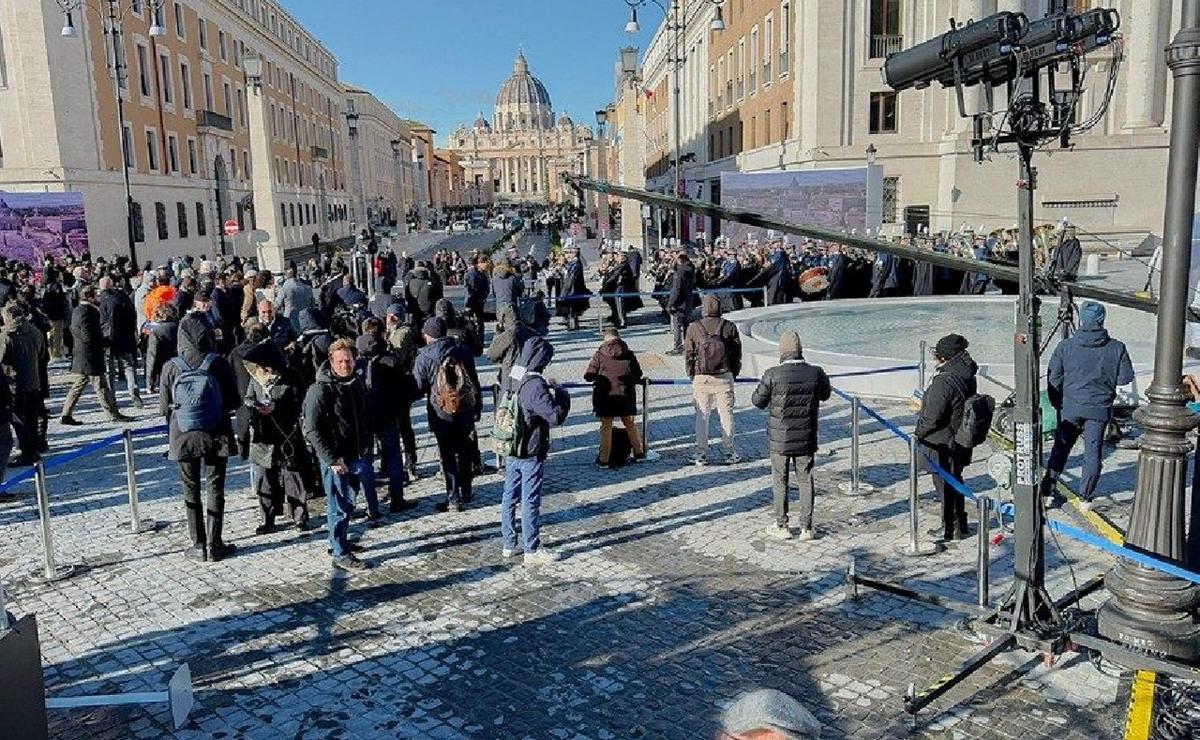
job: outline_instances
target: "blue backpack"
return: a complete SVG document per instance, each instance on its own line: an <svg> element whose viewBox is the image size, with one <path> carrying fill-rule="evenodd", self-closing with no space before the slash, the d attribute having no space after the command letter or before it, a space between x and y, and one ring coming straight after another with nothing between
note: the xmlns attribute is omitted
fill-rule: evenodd
<svg viewBox="0 0 1200 740"><path fill-rule="evenodd" d="M218 431L223 414L223 402L221 390L216 378L210 373L211 365L218 356L214 352L206 355L199 368L193 368L181 357L176 357L171 361L178 367L179 372L172 385L172 409L179 432L205 432L214 433Z"/></svg>

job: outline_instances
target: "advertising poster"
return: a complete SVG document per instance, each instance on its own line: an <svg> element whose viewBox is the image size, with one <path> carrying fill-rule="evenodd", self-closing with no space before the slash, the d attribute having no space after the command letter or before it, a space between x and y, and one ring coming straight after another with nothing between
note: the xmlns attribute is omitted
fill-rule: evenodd
<svg viewBox="0 0 1200 740"><path fill-rule="evenodd" d="M60 260L68 255L78 256L88 249L88 237L83 196L82 192L14 192L0 191L0 256L32 265L40 265L47 256Z"/></svg>
<svg viewBox="0 0 1200 740"><path fill-rule="evenodd" d="M722 172L720 198L722 206L745 210L796 224L810 225L826 229L864 232L868 226L878 228L877 218L868 217L879 213L878 207L869 210L868 167L854 168L756 172L750 173ZM768 239L764 230L736 223L721 222L721 234L728 237L733 244L748 242L761 244ZM870 188L870 197L881 198L880 188Z"/></svg>

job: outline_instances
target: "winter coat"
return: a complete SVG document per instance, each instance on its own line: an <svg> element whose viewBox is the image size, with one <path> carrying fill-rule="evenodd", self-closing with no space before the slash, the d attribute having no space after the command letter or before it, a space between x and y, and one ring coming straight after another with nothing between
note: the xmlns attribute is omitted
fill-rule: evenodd
<svg viewBox="0 0 1200 740"><path fill-rule="evenodd" d="M637 415L636 389L644 376L636 357L623 340L613 339L604 341L593 355L584 374L584 380L593 384L592 399L593 413L600 418L615 418Z"/></svg>
<svg viewBox="0 0 1200 740"><path fill-rule="evenodd" d="M427 409L430 426L444 425L452 425L456 427L469 427L480 418L482 398L479 394L480 387L473 357L470 349L453 337L447 336L433 341L419 352L414 363L412 374L417 384L419 393L427 398ZM470 382L474 384L478 401L474 410L462 409L451 417L435 405L429 397L434 386L437 374L444 358L452 354L466 368Z"/></svg>
<svg viewBox="0 0 1200 740"><path fill-rule="evenodd" d="M571 260L566 265L560 296L556 303L556 314L561 317L580 316L589 309L591 292L587 287L583 272L582 262L578 260Z"/></svg>
<svg viewBox="0 0 1200 740"><path fill-rule="evenodd" d="M370 413L365 385L356 373L345 379L334 377L327 363L318 370L315 383L308 388L303 407L303 424L304 436L323 466L329 466L339 459L348 463L371 454L373 442Z"/></svg>
<svg viewBox="0 0 1200 740"><path fill-rule="evenodd" d="M498 319L504 330L496 334L491 345L486 351L487 358L499 366L498 382L501 398L512 389L513 383L510 374L512 367L516 362L526 341L537 334L532 328L518 320L515 308L511 306L505 306L500 313Z"/></svg>
<svg viewBox="0 0 1200 740"><path fill-rule="evenodd" d="M432 276L428 269L424 267L417 267L409 275L405 291L405 295L408 313L415 317L428 317L432 315L437 301L443 296L442 283Z"/></svg>
<svg viewBox="0 0 1200 740"><path fill-rule="evenodd" d="M357 306L365 306L368 302L368 297L362 290L353 285L344 285L337 290L335 294L340 305L349 308Z"/></svg>
<svg viewBox="0 0 1200 740"><path fill-rule="evenodd" d="M280 348L284 348L293 342L297 337L297 333L291 322L286 318L280 314L276 313L272 321L267 327L268 335Z"/></svg>
<svg viewBox="0 0 1200 740"><path fill-rule="evenodd" d="M14 323L5 325L0 332L0 360L4 365L12 370L14 381L12 391L19 393L27 393L43 391L42 368L49 359L45 336L23 316Z"/></svg>
<svg viewBox="0 0 1200 740"><path fill-rule="evenodd" d="M163 366L177 355L178 329L178 321L153 323L147 341L146 366L151 385L157 388Z"/></svg>
<svg viewBox="0 0 1200 740"><path fill-rule="evenodd" d="M403 300L395 296L389 291L383 289L384 278L377 278L375 294L370 300L368 304L368 312L373 316L385 322L388 308L394 305L399 305L403 306Z"/></svg>
<svg viewBox="0 0 1200 740"><path fill-rule="evenodd" d="M115 288L109 288L101 292L99 300L99 308L101 328L107 348L115 355L132 354L137 348L137 319L136 310L129 295Z"/></svg>
<svg viewBox="0 0 1200 740"><path fill-rule="evenodd" d="M951 450L953 437L961 422L966 399L976 394L977 390L976 374L979 367L965 350L943 364L931 381L923 396L920 410L914 434L918 441L929 447L946 450Z"/></svg>
<svg viewBox="0 0 1200 740"><path fill-rule="evenodd" d="M805 362L799 357L787 359L764 372L752 396L754 406L768 411L767 425L769 452L773 455L802 456L815 454L818 447L818 420L820 403L831 397L831 385L823 369Z"/></svg>
<svg viewBox="0 0 1200 740"><path fill-rule="evenodd" d="M296 278L287 280L278 290L276 311L290 321L295 329L299 330L299 318L301 311L316 305L315 293L311 285Z"/></svg>
<svg viewBox="0 0 1200 740"><path fill-rule="evenodd" d="M503 305L516 305L524 291L524 284L519 276L510 272L506 272L493 278L491 288L495 298L496 311L499 312Z"/></svg>
<svg viewBox="0 0 1200 740"><path fill-rule="evenodd" d="M683 260L676 266L671 278L670 291L667 302L667 308L671 313L685 315L689 314L695 306L694 297L696 285L696 275L695 268L690 261Z"/></svg>
<svg viewBox="0 0 1200 740"><path fill-rule="evenodd" d="M1066 239L1055 249L1049 272L1054 277L1062 279L1074 280L1077 276L1082 257L1082 250L1079 240L1074 237Z"/></svg>
<svg viewBox="0 0 1200 740"><path fill-rule="evenodd" d="M42 310L50 321L67 321L70 317L70 302L60 282L55 281L45 284L41 300Z"/></svg>
<svg viewBox="0 0 1200 740"><path fill-rule="evenodd" d="M789 303L792 299L792 289L793 283L790 267L786 255L777 251L772 258L770 275L765 288L765 301L768 306Z"/></svg>
<svg viewBox="0 0 1200 740"><path fill-rule="evenodd" d="M464 285L466 293L465 308L479 315L483 314L487 296L490 288L490 282L488 276L476 266L472 266L466 272L464 278Z"/></svg>
<svg viewBox="0 0 1200 740"><path fill-rule="evenodd" d="M106 370L104 354L104 340L101 327L99 310L92 304L82 303L73 310L70 328L73 345L72 363L71 368L73 373L94 376L104 374Z"/></svg>
<svg viewBox="0 0 1200 740"><path fill-rule="evenodd" d="M570 398L566 389L551 386L541 375L541 371L548 365L553 356L553 347L542 338L536 337L526 343L517 362L524 371L523 377L518 381L518 405L525 418L525 435L521 446L523 454L513 455L520 459L546 460L550 447L550 428L561 425L567 417L570 409Z"/></svg>
<svg viewBox="0 0 1200 740"><path fill-rule="evenodd" d="M1117 387L1134 381L1134 371L1125 344L1112 338L1103 326L1093 323L1085 323L1082 318L1079 330L1055 348L1050 361L1048 373L1048 390L1052 403L1061 410L1062 419L1087 419L1106 421L1110 420Z"/></svg>
<svg viewBox="0 0 1200 740"><path fill-rule="evenodd" d="M374 431L383 431L397 422L404 406L410 405L416 388L410 388L414 383L411 375L402 368L400 358L391 352L386 341L373 335L364 335L357 338L356 343L358 351L357 370L365 385Z"/></svg>
<svg viewBox="0 0 1200 740"><path fill-rule="evenodd" d="M235 449L233 430L229 415L239 407L241 400L232 368L226 359L218 355L212 363L209 371L215 379L220 390L223 412L218 428L212 432L202 431L180 432L174 413L174 382L181 372L180 361L192 368L199 367L207 355L216 351L215 340L212 329L204 318L194 314L184 318L179 324L178 341L179 356L166 364L162 372L160 384L160 411L168 421L169 437L168 459L175 461L229 457Z"/></svg>
<svg viewBox="0 0 1200 740"><path fill-rule="evenodd" d="M689 324L684 340L685 367L689 377L694 378L697 373L698 358L700 346L706 335L719 336L724 343L725 351L725 361L719 371L707 374L718 375L728 371L735 376L740 373L742 364L742 349L739 330L733 323L721 318L715 308L720 302L710 294L706 299L710 305L706 306L705 316L698 321Z"/></svg>
<svg viewBox="0 0 1200 740"><path fill-rule="evenodd" d="M303 436L302 413L304 397L304 388L299 375L284 367L278 379L267 387L254 378L249 385L244 404L248 409L249 444L247 457L249 461L267 467L281 467L287 470L306 470L311 459ZM268 402L273 405L272 411L265 415L258 412L256 407Z"/></svg>

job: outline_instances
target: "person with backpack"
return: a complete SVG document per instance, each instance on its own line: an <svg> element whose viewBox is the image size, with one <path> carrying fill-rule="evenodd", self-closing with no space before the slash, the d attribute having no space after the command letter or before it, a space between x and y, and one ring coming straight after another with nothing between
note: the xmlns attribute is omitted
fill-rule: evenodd
<svg viewBox="0 0 1200 740"><path fill-rule="evenodd" d="M977 413L976 400L986 401L988 397L977 395L977 365L968 352L969 341L957 334L949 334L938 340L933 351L938 370L923 395L917 423L913 435L926 452L943 470L960 479L964 468L970 463L975 439L979 438L981 425L984 440L990 420L990 414ZM941 475L934 473L934 485L942 499L942 526L929 532L947 542L964 539L969 535L964 495L953 488Z"/></svg>
<svg viewBox="0 0 1200 740"><path fill-rule="evenodd" d="M542 545L540 534L540 507L546 461L550 444L550 427L561 426L570 412L570 397L566 390L545 379L542 373L553 357L554 347L540 336L526 341L514 370L516 390L510 400L513 422L501 507L502 556L508 559L517 553L516 513L519 501L521 508L522 546L525 564L547 563L555 560L554 554Z"/></svg>
<svg viewBox="0 0 1200 740"><path fill-rule="evenodd" d="M513 390L511 371L526 341L537 334L534 330L522 321L515 307L509 304L499 311L497 319L496 333L491 344L486 351L487 358L498 366L498 373L496 381L496 409L499 410L501 404ZM494 445L495 465L498 470L504 466L505 451L502 445Z"/></svg>
<svg viewBox="0 0 1200 740"><path fill-rule="evenodd" d="M432 316L423 324L423 334L426 344L415 360L412 374L417 383L419 393L427 398L428 425L436 440L447 492L447 501L437 504L438 511L461 512L471 500L474 450L472 439L475 424L480 418L482 406L479 382L471 350L449 335L444 320Z"/></svg>
<svg viewBox="0 0 1200 740"><path fill-rule="evenodd" d="M706 294L701 301L702 318L688 326L683 345L687 375L692 381L696 415L696 446L693 463L698 466L707 465L707 454L710 411L715 407L720 419L727 464L736 464L742 460L734 445L734 419L733 414L735 379L741 369L742 349L739 331L733 323L721 318L720 298L713 294Z"/></svg>
<svg viewBox="0 0 1200 740"><path fill-rule="evenodd" d="M117 422L133 421L132 417L122 414L118 409L113 391L108 381L105 364L104 341L99 312L96 304L97 296L96 287L88 285L79 290L79 303L73 311L71 323L72 345L72 383L67 392L61 412L61 423L66 426L82 426L83 422L75 419L72 413L86 387L90 383L110 421Z"/></svg>
<svg viewBox="0 0 1200 740"><path fill-rule="evenodd" d="M371 410L372 430L379 446L382 475L388 478L390 513L398 513L411 509L416 503L404 499L404 482L405 469L402 454L400 423L400 408L411 406L411 396L407 387L411 382L410 377L401 366L400 359L390 351L383 335L384 323L371 316L362 322L360 335L355 342L358 350L357 371L365 384L368 403Z"/></svg>
<svg viewBox="0 0 1200 740"><path fill-rule="evenodd" d="M1101 472L1105 432L1110 420L1118 386L1131 383L1135 376L1126 345L1112 338L1104 327L1106 311L1103 305L1086 300L1079 309L1079 327L1075 333L1056 347L1051 357L1047 375L1047 388L1052 405L1059 411L1059 421L1039 491L1052 507L1066 502L1056 489L1057 481L1077 440L1082 436L1084 440L1084 457L1079 494L1084 509L1090 511Z"/></svg>
<svg viewBox="0 0 1200 740"><path fill-rule="evenodd" d="M354 343L347 339L338 339L330 345L328 359L318 372L316 382L308 388L303 405L303 424L304 436L318 460L326 498L329 550L334 568L352 573L364 571L371 566L354 556L355 547L349 542L349 523L355 509L355 498L360 491L366 499L368 523L380 522L372 456L373 438L365 385L356 372L356 355Z"/></svg>
<svg viewBox="0 0 1200 740"><path fill-rule="evenodd" d="M495 267L490 287L495 300L495 312L498 317L505 306L516 306L519 300L524 294L524 285L519 275L515 274L509 262L501 260Z"/></svg>
<svg viewBox="0 0 1200 740"><path fill-rule="evenodd" d="M243 354L242 363L250 379L242 405L249 411L246 457L252 468L252 480L262 516L262 524L256 528L256 534L266 534L274 530L276 517L283 514L286 501L288 519L301 531L309 530L308 491L306 481L310 479L310 458L303 436L301 413L305 390L297 373L288 367L281 352L270 341L260 341Z"/></svg>
<svg viewBox="0 0 1200 740"><path fill-rule="evenodd" d="M799 337L795 331L784 331L779 338L780 364L767 369L763 374L752 396L752 405L768 411L768 447L771 461L775 523L771 533L782 539L790 539L788 490L790 474L794 468L800 492L800 517L799 540L806 541L814 539L813 516L815 493L813 470L818 444L819 405L831 397L831 385L823 369L805 362Z"/></svg>
<svg viewBox="0 0 1200 740"><path fill-rule="evenodd" d="M603 341L592 357L584 373L584 380L593 384L592 401L593 412L600 422L598 455L594 463L601 468L615 467L625 463L630 453L637 462L648 458L635 418L637 413L636 390L643 377L642 370L635 355L621 338L617 329L611 328L605 331ZM626 459L617 460L612 457L614 424L615 419L620 419L629 442L623 454Z"/></svg>
<svg viewBox="0 0 1200 740"><path fill-rule="evenodd" d="M186 556L199 561L217 561L232 556L236 547L223 541L224 500L227 459L234 453L235 443L230 417L240 404L236 382L230 364L217 353L215 335L209 323L198 313L186 315L179 325L178 346L179 354L165 365L160 380L160 412L167 418L169 440L168 459L178 464L186 511L187 526L192 545ZM201 472L207 468L207 500L201 501Z"/></svg>

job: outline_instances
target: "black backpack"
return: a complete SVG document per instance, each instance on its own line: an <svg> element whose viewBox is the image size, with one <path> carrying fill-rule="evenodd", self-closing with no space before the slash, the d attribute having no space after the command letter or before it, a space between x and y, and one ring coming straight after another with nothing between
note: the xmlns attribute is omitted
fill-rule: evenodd
<svg viewBox="0 0 1200 740"><path fill-rule="evenodd" d="M964 399L963 411L959 424L953 431L952 438L955 445L964 449L974 449L987 440L993 420L996 400L990 395L977 393L967 397L965 383L955 376L948 376Z"/></svg>
<svg viewBox="0 0 1200 740"><path fill-rule="evenodd" d="M702 337L697 346L697 353L695 370L696 374L715 375L727 371L725 340L720 336L725 322L722 320L715 333L709 333L701 322L695 322Z"/></svg>

